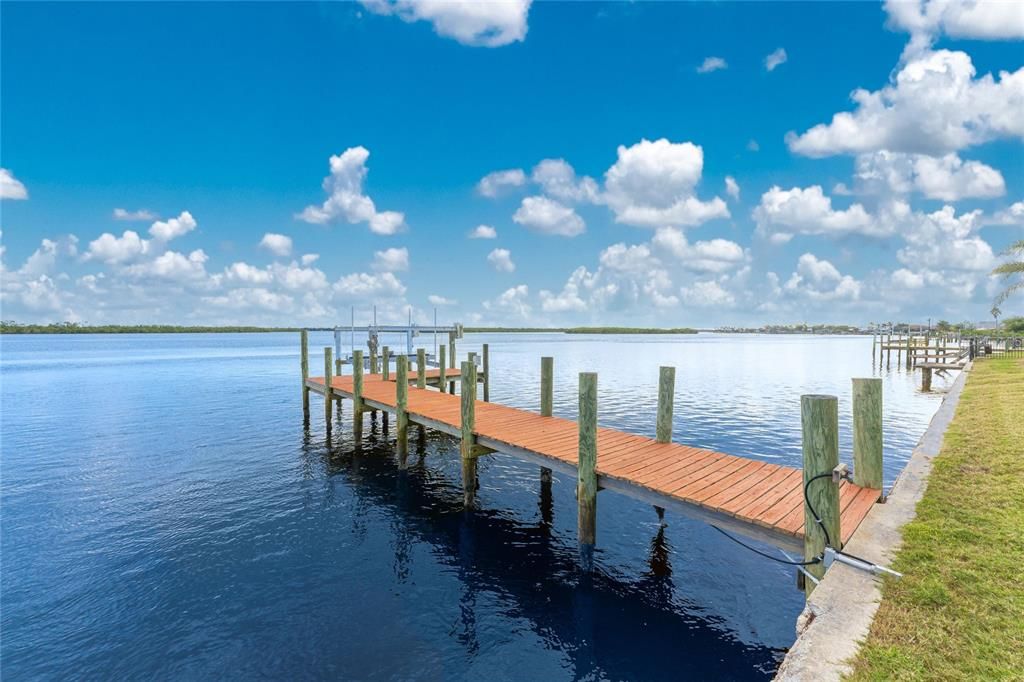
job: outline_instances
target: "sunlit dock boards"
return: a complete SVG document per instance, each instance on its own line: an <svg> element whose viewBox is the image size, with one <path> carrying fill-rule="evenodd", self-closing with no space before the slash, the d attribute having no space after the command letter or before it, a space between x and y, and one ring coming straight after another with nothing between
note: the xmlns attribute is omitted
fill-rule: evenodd
<svg viewBox="0 0 1024 682"><path fill-rule="evenodd" d="M803 552L804 521L803 474L799 469L653 439L606 428L597 429L597 470L599 486L709 522L726 529L797 552ZM474 401L475 417L472 430L477 446L525 460L575 476L577 471L580 426L574 421L482 401ZM406 408L410 421L458 437L462 437L462 397L425 388L409 387ZM839 485L840 532L844 543L853 533L880 497L880 490L843 481ZM398 407L397 384L377 374L363 374L361 398L365 407L395 413ZM355 398L353 376L331 378L331 389L336 397ZM312 392L324 393L324 377L309 377L305 384ZM438 383L438 370L426 371L427 382ZM447 369L445 379L454 380L458 375ZM410 383L415 381L415 373L409 372Z"/></svg>

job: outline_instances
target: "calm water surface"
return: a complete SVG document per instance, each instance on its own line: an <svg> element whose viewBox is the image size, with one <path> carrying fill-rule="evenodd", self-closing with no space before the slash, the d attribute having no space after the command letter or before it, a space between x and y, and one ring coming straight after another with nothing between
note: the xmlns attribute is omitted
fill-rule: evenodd
<svg viewBox="0 0 1024 682"><path fill-rule="evenodd" d="M369 418L360 448L352 440L349 402L329 444L316 395L309 430L302 425L297 334L250 335L8 336L0 338L0 612L2 678L306 678L466 680L680 679L684 677L746 679L770 677L791 641L802 600L792 569L761 559L700 523L668 513L662 526L651 507L609 492L599 498L597 569L589 576L578 571L573 480L556 474L550 497L541 496L537 468L500 455L481 459L479 511L462 510L457 440L412 427L409 469L400 470L381 417ZM555 414L574 417L578 371L598 371L600 424L653 436L658 365L677 366L675 440L744 456L799 466L799 394L830 393L840 396L842 458L850 460L850 377L875 375L885 379L886 483L891 485L937 406L940 395L920 395L892 356L891 369L872 367L870 338L781 336L577 337L549 334L468 335L459 345L460 356L490 342L493 401L537 410L540 355L555 356ZM310 348L330 345L329 333L315 333Z"/></svg>

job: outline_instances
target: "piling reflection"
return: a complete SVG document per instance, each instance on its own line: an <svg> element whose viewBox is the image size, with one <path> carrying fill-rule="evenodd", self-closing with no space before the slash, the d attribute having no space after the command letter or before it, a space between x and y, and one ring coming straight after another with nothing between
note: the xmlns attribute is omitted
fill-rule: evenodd
<svg viewBox="0 0 1024 682"><path fill-rule="evenodd" d="M360 447L349 433L337 432L332 446L321 450L314 441L306 441L310 457L319 454L329 476L343 479L355 500L353 516L368 513L388 515L392 536L395 574L403 582L410 579L410 557L416 544L428 544L437 560L449 566L459 582L458 618L450 634L468 656L485 655L480 645L494 636L480 632L483 617L500 602L503 618L525 619L533 633L550 647L565 652L577 676L610 677L614 679L676 679L706 674L707 655L693 663L681 652L699 650L738 669L773 671L782 652L769 647L743 644L716 618L707 614L678 591L672 580L671 551L662 522L650 542L649 572L632 581L609 572L597 561L592 571L581 570L575 536L561 537L554 531L554 498L550 474L539 476L539 520L521 521L497 510L464 507L460 482L430 467L427 455L437 434L417 434L414 449L416 465L402 468L381 420L371 420Z"/></svg>

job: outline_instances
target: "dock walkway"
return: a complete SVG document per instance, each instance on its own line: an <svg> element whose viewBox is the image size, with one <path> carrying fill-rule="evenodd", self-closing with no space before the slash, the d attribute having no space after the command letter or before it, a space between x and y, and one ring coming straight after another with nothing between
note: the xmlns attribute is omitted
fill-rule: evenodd
<svg viewBox="0 0 1024 682"><path fill-rule="evenodd" d="M597 470L599 486L718 525L723 528L797 552L804 550L803 470L674 443L668 443L607 428L597 428ZM578 460L579 432L577 422L483 401L476 401L473 432L477 445L576 476ZM412 386L408 389L407 411L410 421L457 437L461 436L461 396ZM839 488L840 526L842 543L852 535L881 495L881 490L842 481ZM396 382L379 374L363 375L362 400L366 408L397 413ZM331 389L335 397L354 398L353 376L331 378ZM308 377L305 385L312 391L324 394L324 377ZM458 380L458 370L448 369L445 379ZM428 370L427 378L438 384L438 371ZM416 380L415 372L409 373L410 383Z"/></svg>

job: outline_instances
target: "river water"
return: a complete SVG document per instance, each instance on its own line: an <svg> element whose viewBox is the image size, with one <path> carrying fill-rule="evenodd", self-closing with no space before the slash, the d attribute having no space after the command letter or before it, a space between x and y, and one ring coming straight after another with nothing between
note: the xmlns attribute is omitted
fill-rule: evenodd
<svg viewBox="0 0 1024 682"><path fill-rule="evenodd" d="M699 522L668 513L662 525L651 507L608 491L600 496L595 569L588 575L578 569L573 480L556 473L550 496L542 496L537 468L500 454L480 460L479 510L462 510L457 440L412 426L409 468L401 471L381 419L368 416L361 447L352 442L350 402L327 444L319 396L313 396L309 429L302 423L297 334L14 336L0 337L0 674L9 680L67 677L102 679L319 678L382 680L754 679L771 676L794 637L794 622L803 602L791 568L760 558ZM490 343L491 400L528 409L539 407L539 357L555 357L555 415L574 417L578 371L599 372L599 424L654 436L658 365L678 368L674 436L679 442L800 466L799 396L804 392L839 395L842 458L850 460L850 377L875 375L884 379L886 486L894 480L938 405L940 394L921 395L893 355L889 368L873 366L870 338L699 334L686 336L570 336L558 334L469 334L458 345L460 356ZM312 333L310 367L320 368L329 333ZM433 336L416 339L432 350ZM383 338L393 348L405 340Z"/></svg>

